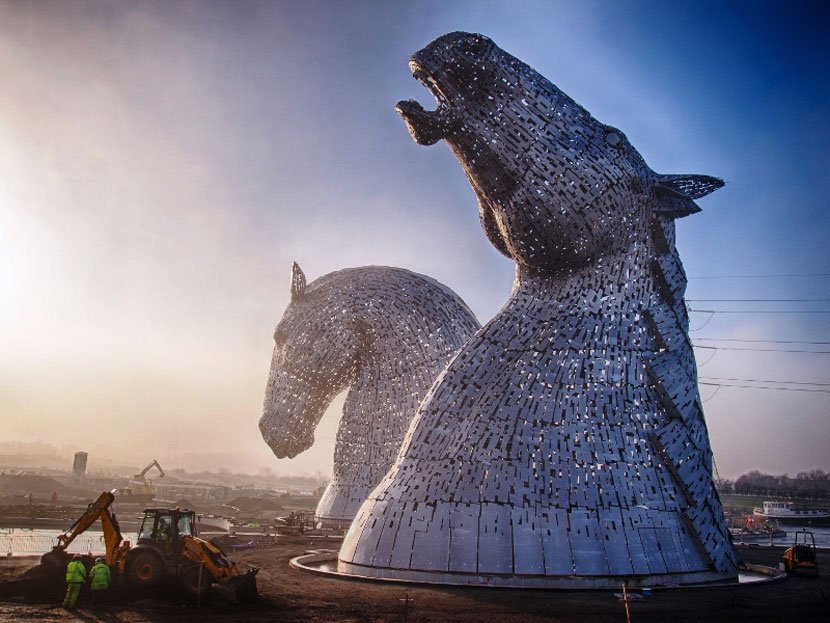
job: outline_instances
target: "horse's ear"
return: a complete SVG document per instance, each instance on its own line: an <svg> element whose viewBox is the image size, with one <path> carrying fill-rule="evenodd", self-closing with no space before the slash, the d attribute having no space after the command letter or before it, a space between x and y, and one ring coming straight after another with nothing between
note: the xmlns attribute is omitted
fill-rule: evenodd
<svg viewBox="0 0 830 623"><path fill-rule="evenodd" d="M655 204L654 211L676 218L680 218L701 211L694 200L703 197L724 186L723 180L711 176L691 174L683 174L679 175L656 175L655 193L658 200Z"/></svg>
<svg viewBox="0 0 830 623"><path fill-rule="evenodd" d="M306 277L299 265L295 261L292 266L291 277L291 302L293 302L304 294L306 287Z"/></svg>

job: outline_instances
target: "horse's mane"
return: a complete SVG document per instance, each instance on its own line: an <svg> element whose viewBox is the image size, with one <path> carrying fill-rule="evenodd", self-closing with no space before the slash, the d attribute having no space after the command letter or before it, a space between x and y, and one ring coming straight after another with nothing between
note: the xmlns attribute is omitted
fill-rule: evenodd
<svg viewBox="0 0 830 623"><path fill-rule="evenodd" d="M670 192L658 192L652 216L652 235L656 257L649 268L655 283L656 300L643 314L646 328L654 347L645 362L648 378L658 395L667 415L667 422L652 432L651 442L682 494L687 506L686 514L701 547L711 562L725 569L730 564L738 564L734 549L725 549L724 544L729 543L728 534L719 539L708 538L713 530L722 531L722 527L711 518L722 513L721 503L711 480L712 456L697 384L697 372L692 344L688 336L689 318L684 298L687 280L675 243L675 219L699 211L691 196L674 189ZM679 188L687 188L690 193L701 196L723 185L720 180L709 178L701 186L677 184ZM684 181L681 176L671 176L673 181Z"/></svg>

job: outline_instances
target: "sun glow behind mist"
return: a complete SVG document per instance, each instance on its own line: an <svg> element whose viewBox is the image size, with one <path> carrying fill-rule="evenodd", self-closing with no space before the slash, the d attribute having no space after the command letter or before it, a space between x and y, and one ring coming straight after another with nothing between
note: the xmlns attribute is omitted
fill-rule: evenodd
<svg viewBox="0 0 830 623"><path fill-rule="evenodd" d="M14 173L17 168L14 161L15 153L2 138L2 132L0 132L0 170L7 172L6 176L0 176L0 206L7 206L0 210L0 327L9 327L20 318L24 284L26 280L26 269L27 259L24 253L24 241L15 220L16 212L9 208L15 204L15 193L11 186L21 179Z"/></svg>

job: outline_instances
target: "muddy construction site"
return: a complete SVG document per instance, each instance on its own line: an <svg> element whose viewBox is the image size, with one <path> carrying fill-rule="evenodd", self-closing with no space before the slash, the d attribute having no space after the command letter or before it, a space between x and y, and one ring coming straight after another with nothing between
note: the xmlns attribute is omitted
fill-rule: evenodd
<svg viewBox="0 0 830 623"><path fill-rule="evenodd" d="M626 622L625 606L613 592L457 588L394 584L333 578L292 569L289 560L313 549L338 547L335 543L299 537L282 537L274 544L234 553L233 558L242 564L259 567L258 580L260 599L254 604L231 605L212 592L200 606L171 597L146 598L94 607L85 595L74 612L66 612L60 605L60 599L28 598L7 596L0 598L0 622L43 621L74 621L128 623L204 622L213 621L244 622L443 622L594 622ZM797 620L801 622L830 620L830 552L823 550L818 555L819 578L797 578L725 588L653 590L652 595L629 602L632 622L751 621L755 623ZM37 558L10 557L0 560L0 582L12 581L38 562ZM747 563L777 566L783 549L766 547L743 547L740 552Z"/></svg>

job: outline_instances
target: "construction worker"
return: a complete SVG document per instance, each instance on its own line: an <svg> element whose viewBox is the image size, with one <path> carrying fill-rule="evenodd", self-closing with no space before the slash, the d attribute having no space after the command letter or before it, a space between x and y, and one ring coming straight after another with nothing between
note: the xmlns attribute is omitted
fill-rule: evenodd
<svg viewBox="0 0 830 623"><path fill-rule="evenodd" d="M80 554L75 554L72 559L68 564L66 574L67 589L63 605L63 607L69 610L73 609L76 604L83 585L87 577L87 573Z"/></svg>
<svg viewBox="0 0 830 623"><path fill-rule="evenodd" d="M90 571L91 594L93 604L99 604L104 602L108 594L111 578L111 573L109 568L105 563L103 558L99 557L95 559L95 564Z"/></svg>
<svg viewBox="0 0 830 623"><path fill-rule="evenodd" d="M157 533L164 543L165 549L168 553L172 552L174 548L174 537L176 531L171 519L167 517L163 517L159 519L157 530Z"/></svg>

